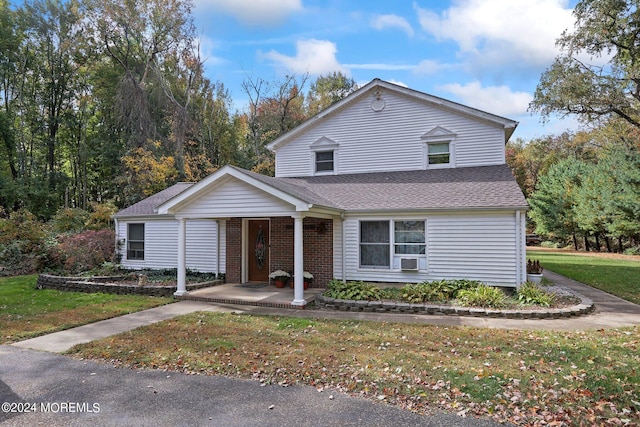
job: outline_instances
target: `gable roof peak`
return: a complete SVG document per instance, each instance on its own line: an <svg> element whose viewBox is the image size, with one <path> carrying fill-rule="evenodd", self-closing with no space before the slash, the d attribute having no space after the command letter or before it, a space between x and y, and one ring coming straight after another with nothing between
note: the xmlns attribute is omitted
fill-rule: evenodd
<svg viewBox="0 0 640 427"><path fill-rule="evenodd" d="M374 79L334 104L310 118L295 128L277 138L267 145L268 150L275 151L312 127L329 116L353 104L370 93L379 92L376 96L380 96L379 89L380 88L426 103L438 106L442 108L480 120L493 123L503 127L505 131L505 143L510 138L518 124L516 121L439 97L383 80L379 78Z"/></svg>

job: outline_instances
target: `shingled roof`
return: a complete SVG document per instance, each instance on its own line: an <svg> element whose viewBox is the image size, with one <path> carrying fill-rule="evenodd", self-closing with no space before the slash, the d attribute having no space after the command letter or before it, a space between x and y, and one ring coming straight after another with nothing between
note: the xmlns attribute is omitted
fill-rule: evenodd
<svg viewBox="0 0 640 427"><path fill-rule="evenodd" d="M522 208L528 205L507 164L490 166L425 170L369 173L291 178L274 178L246 171L243 172L286 193L312 204L348 211L411 210L489 208Z"/></svg>
<svg viewBox="0 0 640 427"><path fill-rule="evenodd" d="M181 182L144 199L137 203L119 211L113 217L144 216L155 215L157 207L184 191L193 185L193 183L187 183Z"/></svg>
<svg viewBox="0 0 640 427"><path fill-rule="evenodd" d="M278 178L266 176L235 167L230 167L264 184L310 204L343 211L371 212L376 211L400 211L497 208L527 208L527 203L508 166L504 165L409 171L367 173L308 177L290 178ZM157 207L191 187L192 183L179 183L146 199L118 212L115 217L154 215Z"/></svg>

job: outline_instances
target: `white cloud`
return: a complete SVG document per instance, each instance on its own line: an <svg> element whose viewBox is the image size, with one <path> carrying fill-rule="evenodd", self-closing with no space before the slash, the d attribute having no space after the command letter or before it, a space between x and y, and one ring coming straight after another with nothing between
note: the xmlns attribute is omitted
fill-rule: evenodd
<svg viewBox="0 0 640 427"><path fill-rule="evenodd" d="M393 14L388 14L386 15L379 15L372 19L371 24L372 27L377 30L381 30L389 28L397 28L405 32L409 37L413 37L414 31L412 27L406 19L397 15Z"/></svg>
<svg viewBox="0 0 640 427"><path fill-rule="evenodd" d="M452 93L464 104L490 113L509 117L526 113L529 105L533 98L531 94L526 92L513 92L508 86L497 86L483 87L479 81L474 81L465 85L461 85L457 83L439 86L439 89Z"/></svg>
<svg viewBox="0 0 640 427"><path fill-rule="evenodd" d="M226 60L222 58L215 55L215 50L219 47L217 42L212 39L206 35L202 34L196 41L200 55L200 59L204 62L206 66L216 66L222 64L226 62Z"/></svg>
<svg viewBox="0 0 640 427"><path fill-rule="evenodd" d="M335 71L339 71L349 75L348 69L340 64L336 58L337 48L334 42L323 40L309 39L296 42L296 56L288 56L273 50L264 54L264 57L274 62L277 66L299 73L308 73L312 75L317 75L326 74Z"/></svg>
<svg viewBox="0 0 640 427"><path fill-rule="evenodd" d="M204 9L220 11L232 15L239 21L250 26L255 26L268 27L277 25L281 23L290 15L303 9L302 0L196 0L196 6Z"/></svg>
<svg viewBox="0 0 640 427"><path fill-rule="evenodd" d="M448 9L439 14L428 9L424 9L414 2L414 6L422 28L440 40L452 40L457 43L462 53L473 55L477 61L497 65L509 63L524 63L535 66L547 66L559 52L554 43L564 30L573 27L572 11L568 6L568 0L458 0Z"/></svg>

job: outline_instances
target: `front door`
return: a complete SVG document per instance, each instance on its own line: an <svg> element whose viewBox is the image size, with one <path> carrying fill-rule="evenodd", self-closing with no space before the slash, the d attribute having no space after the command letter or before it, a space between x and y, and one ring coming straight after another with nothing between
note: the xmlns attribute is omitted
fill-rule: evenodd
<svg viewBox="0 0 640 427"><path fill-rule="evenodd" d="M269 220L250 220L248 226L248 281L269 282Z"/></svg>

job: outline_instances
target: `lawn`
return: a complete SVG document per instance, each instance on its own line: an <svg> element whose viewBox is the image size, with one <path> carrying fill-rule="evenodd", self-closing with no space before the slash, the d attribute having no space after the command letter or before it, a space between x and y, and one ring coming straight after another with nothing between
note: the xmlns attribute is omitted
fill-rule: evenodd
<svg viewBox="0 0 640 427"><path fill-rule="evenodd" d="M532 259L539 259L544 268L615 295L640 305L640 257L620 257L592 254L548 251L542 250L527 250L527 258Z"/></svg>
<svg viewBox="0 0 640 427"><path fill-rule="evenodd" d="M20 276L8 278L0 278L0 343L9 343L117 316L142 310L171 302L172 298L158 298L142 296L118 295L95 293L66 292L46 289L39 290L35 288L37 276Z"/></svg>
<svg viewBox="0 0 640 427"><path fill-rule="evenodd" d="M340 391L424 413L442 410L466 416L479 416L520 425L600 425L611 422L616 425L640 423L640 328L583 332L538 332L354 321L342 321L208 313L195 313L73 348L69 352L76 357L101 359L123 366L245 378L279 385L306 384L328 394Z"/></svg>

